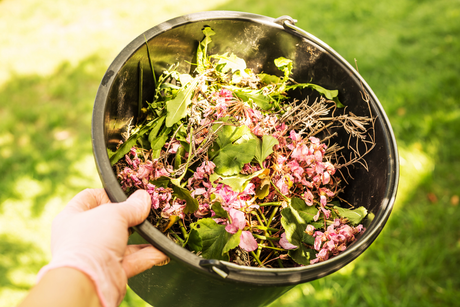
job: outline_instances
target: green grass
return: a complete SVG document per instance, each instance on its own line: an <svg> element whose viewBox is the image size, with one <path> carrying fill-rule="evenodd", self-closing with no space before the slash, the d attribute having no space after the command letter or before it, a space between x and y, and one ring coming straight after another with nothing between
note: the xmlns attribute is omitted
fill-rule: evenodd
<svg viewBox="0 0 460 307"><path fill-rule="evenodd" d="M357 58L360 72L379 98L392 124L400 150L401 176L396 205L385 229L368 250L355 261L330 276L297 286L270 306L459 306L460 278L457 273L460 263L459 207L450 199L460 195L460 144L457 140L460 133L460 61L460 7L457 1L421 1L399 0L342 1L336 0L314 1L235 0L231 2L173 1L154 8L148 0L128 7L123 2L93 1L71 1L58 7L55 2L27 0L20 1L4 0L0 2L0 68L0 181L0 306L14 306L32 286L38 269L50 260L49 239L51 221L73 195L83 188L100 186L91 151L90 125L92 106L97 88L107 66L124 45L146 29L166 19L201 10L219 9L250 12L273 17L289 15L298 20L298 26L322 39L351 63ZM129 290L122 306L148 306ZM429 201L428 194L437 196Z"/></svg>

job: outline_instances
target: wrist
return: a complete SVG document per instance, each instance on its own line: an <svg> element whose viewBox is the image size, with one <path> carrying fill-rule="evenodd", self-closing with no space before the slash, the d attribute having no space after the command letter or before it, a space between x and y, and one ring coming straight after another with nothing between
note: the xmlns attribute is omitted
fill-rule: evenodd
<svg viewBox="0 0 460 307"><path fill-rule="evenodd" d="M58 267L47 271L19 307L27 307L31 306L38 307L45 306L49 307L60 306L75 307L79 306L98 307L103 307L97 294L95 285L89 276L77 269L69 267Z"/></svg>
<svg viewBox="0 0 460 307"><path fill-rule="evenodd" d="M125 294L127 280L121 265L116 257L101 257L100 253L87 253L83 249L77 252L67 253L60 253L58 257L53 257L52 261L47 265L41 269L37 276L37 280L41 280L50 271L60 268L71 268L80 272L86 276L91 282L100 301L100 305L104 307L115 307L120 304Z"/></svg>

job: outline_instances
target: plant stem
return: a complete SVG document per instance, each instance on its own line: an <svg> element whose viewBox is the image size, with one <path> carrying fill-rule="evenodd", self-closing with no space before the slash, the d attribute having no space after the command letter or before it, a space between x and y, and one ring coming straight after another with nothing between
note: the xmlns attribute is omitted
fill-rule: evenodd
<svg viewBox="0 0 460 307"><path fill-rule="evenodd" d="M259 247L266 248L278 251L283 251L283 252L287 250L280 248L279 248L272 246L261 246L259 243Z"/></svg>
<svg viewBox="0 0 460 307"><path fill-rule="evenodd" d="M177 240L181 242L181 246L184 246L185 245L185 241L180 238L172 229L169 229L168 232L174 236Z"/></svg>
<svg viewBox="0 0 460 307"><path fill-rule="evenodd" d="M278 241L281 239L278 237L273 237L258 235L253 233L253 236L256 238L264 240Z"/></svg>
<svg viewBox="0 0 460 307"><path fill-rule="evenodd" d="M267 223L267 228L269 227L273 219L279 208L280 207L274 207L274 208Z"/></svg>
<svg viewBox="0 0 460 307"><path fill-rule="evenodd" d="M266 225L267 221L265 215L260 211L260 207L258 210L258 211L262 217Z"/></svg>
<svg viewBox="0 0 460 307"><path fill-rule="evenodd" d="M286 199L286 201L290 202L290 199L288 198L283 194L279 191L278 187L276 187L276 186L270 178L270 182L275 189L278 193L280 195L284 198Z"/></svg>
<svg viewBox="0 0 460 307"><path fill-rule="evenodd" d="M188 237L188 234L186 230L182 220L179 220L179 222L180 228L185 239L186 241Z"/></svg>
<svg viewBox="0 0 460 307"><path fill-rule="evenodd" d="M257 204L262 207L263 206L281 206L281 202L266 202L268 203Z"/></svg>
<svg viewBox="0 0 460 307"><path fill-rule="evenodd" d="M266 227L264 226L254 226L251 228L255 228L259 229L264 230L275 232L277 232L281 230L279 229Z"/></svg>
<svg viewBox="0 0 460 307"><path fill-rule="evenodd" d="M258 264L262 267L264 267L264 266L261 262L259 258L254 251L251 251L252 256L253 256Z"/></svg>

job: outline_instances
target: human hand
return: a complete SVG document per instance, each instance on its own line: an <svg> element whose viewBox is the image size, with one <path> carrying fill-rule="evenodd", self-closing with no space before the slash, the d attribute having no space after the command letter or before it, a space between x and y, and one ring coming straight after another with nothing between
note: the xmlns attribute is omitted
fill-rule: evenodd
<svg viewBox="0 0 460 307"><path fill-rule="evenodd" d="M140 190L131 195L124 203L111 203L103 189L87 189L76 195L53 221L51 241L52 261L46 266L41 269L38 275L38 280L49 270L60 267L70 267L80 270L90 277L94 283L103 307L119 306L125 294L127 279L157 264L168 261L168 257L149 244L137 245L127 245L128 235L128 228L139 224L147 218L150 210L151 199L147 192Z"/></svg>

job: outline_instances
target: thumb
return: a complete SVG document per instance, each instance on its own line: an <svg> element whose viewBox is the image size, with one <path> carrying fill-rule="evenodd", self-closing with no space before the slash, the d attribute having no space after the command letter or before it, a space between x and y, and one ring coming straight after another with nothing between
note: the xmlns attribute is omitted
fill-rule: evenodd
<svg viewBox="0 0 460 307"><path fill-rule="evenodd" d="M148 216L150 211L151 205L151 198L149 194L144 190L137 190L124 202L115 204L111 204L111 206L116 206L118 212L127 222L127 226L130 227L135 226L143 222Z"/></svg>

